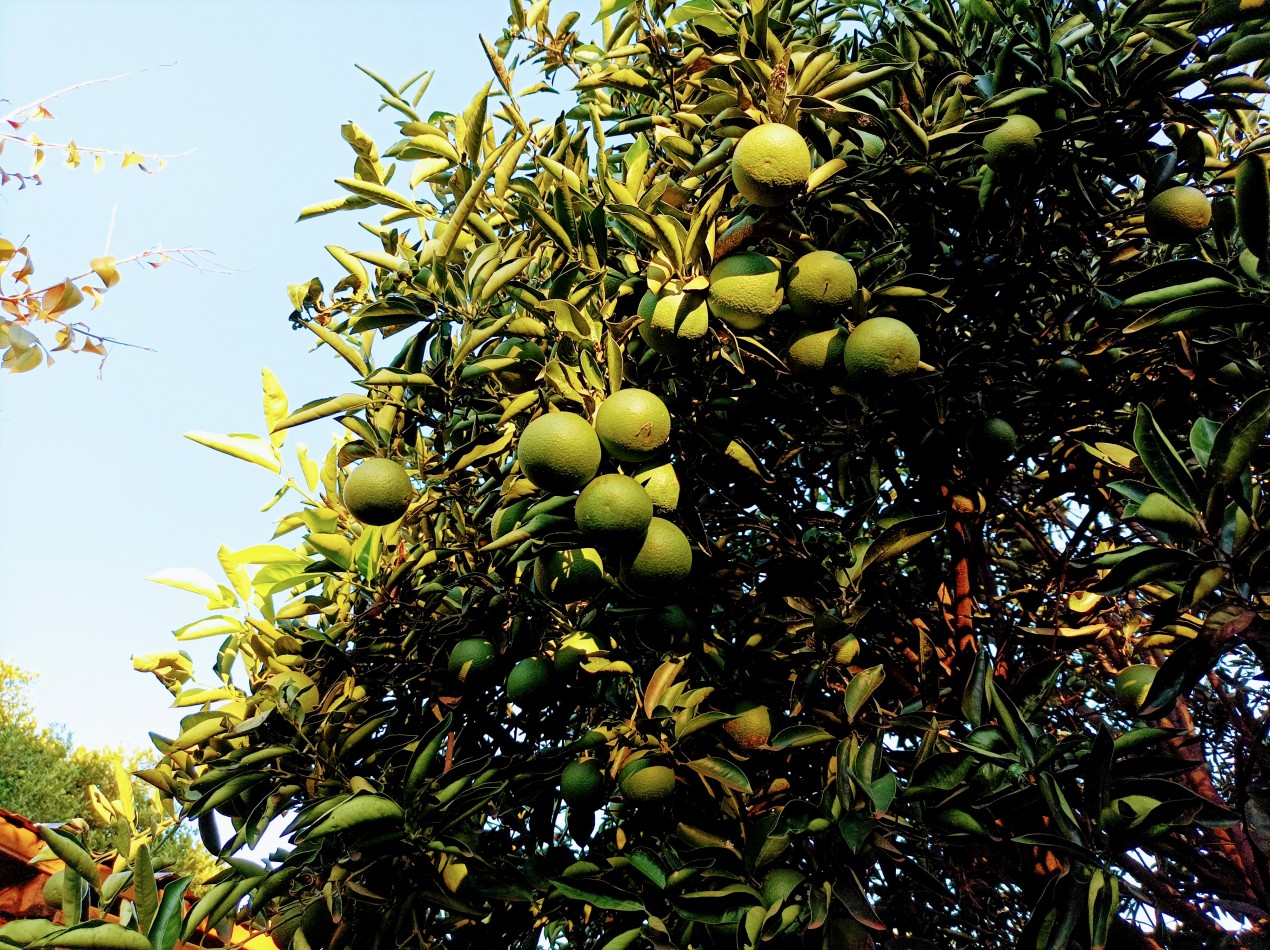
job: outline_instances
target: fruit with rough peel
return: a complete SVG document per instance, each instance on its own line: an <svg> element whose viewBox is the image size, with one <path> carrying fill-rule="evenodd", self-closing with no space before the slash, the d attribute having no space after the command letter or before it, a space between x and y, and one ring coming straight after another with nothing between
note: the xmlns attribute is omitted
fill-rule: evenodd
<svg viewBox="0 0 1270 950"><path fill-rule="evenodd" d="M1135 664L1122 669L1115 677L1114 692L1117 705L1129 712L1136 713L1141 709L1148 695L1158 671L1157 667L1149 664Z"/></svg>
<svg viewBox="0 0 1270 950"><path fill-rule="evenodd" d="M790 268L786 286L788 302L796 314L806 319L829 318L844 311L851 303L857 291L857 275L851 263L842 255L826 250L817 250L801 256Z"/></svg>
<svg viewBox="0 0 1270 950"><path fill-rule="evenodd" d="M1038 151L1037 137L1041 132L1040 126L1030 117L1018 114L1007 116L1002 124L985 136L983 141L989 167L997 171L1019 168L1034 158Z"/></svg>
<svg viewBox="0 0 1270 950"><path fill-rule="evenodd" d="M682 531L671 522L655 516L650 523L641 546L622 571L621 578L627 586L639 593L654 594L666 590L672 590L686 580L691 572L693 556L691 544Z"/></svg>
<svg viewBox="0 0 1270 950"><path fill-rule="evenodd" d="M567 678L574 676L587 658L601 651L600 645L591 635L584 633L574 633L566 638L557 650L553 659L553 667L556 673Z"/></svg>
<svg viewBox="0 0 1270 950"><path fill-rule="evenodd" d="M732 180L739 193L752 203L766 207L782 206L805 192L811 170L811 153L801 134L788 126L777 124L762 124L746 132L735 148L731 162Z"/></svg>
<svg viewBox="0 0 1270 950"><path fill-rule="evenodd" d="M553 683L553 666L549 658L537 656L521 660L513 667L507 677L506 688L508 699L523 709L540 707L549 697Z"/></svg>
<svg viewBox="0 0 1270 950"><path fill-rule="evenodd" d="M637 804L650 804L664 801L673 795L675 784L675 774L672 768L648 758L642 758L631 763L624 767L618 777L619 788L625 800Z"/></svg>
<svg viewBox="0 0 1270 950"><path fill-rule="evenodd" d="M784 299L780 268L774 260L758 252L744 251L729 255L716 263L710 271L708 296L710 312L735 330L742 332L752 332L765 326L779 309Z"/></svg>
<svg viewBox="0 0 1270 950"><path fill-rule="evenodd" d="M826 370L837 370L842 367L844 349L848 334L839 328L834 329L803 334L797 337L790 345L787 356L787 362L792 372L797 376L809 379L825 375Z"/></svg>
<svg viewBox="0 0 1270 950"><path fill-rule="evenodd" d="M723 723L724 730L741 749L750 750L766 746L770 740L772 727L769 707L749 701L741 701L735 708L736 717Z"/></svg>
<svg viewBox="0 0 1270 950"><path fill-rule="evenodd" d="M900 320L889 317L874 317L861 322L848 336L843 349L843 360L849 380L858 386L898 379L909 376L917 370L920 359L920 342L912 330Z"/></svg>
<svg viewBox="0 0 1270 950"><path fill-rule="evenodd" d="M514 337L504 340L495 347L492 355L496 357L514 357L517 363L496 371L495 375L504 388L512 392L519 392L532 387L546 360L546 354L537 342Z"/></svg>
<svg viewBox="0 0 1270 950"><path fill-rule="evenodd" d="M679 501L680 483L672 463L650 462L635 469L631 475L645 490L652 501L655 511L664 513L676 510Z"/></svg>
<svg viewBox="0 0 1270 950"><path fill-rule="evenodd" d="M549 491L563 493L575 491L591 480L598 470L602 455L599 441L594 430L582 416L568 412L549 412L533 419L521 434L517 450L517 456L522 472L536 487Z"/></svg>
<svg viewBox="0 0 1270 950"><path fill-rule="evenodd" d="M603 770L596 759L580 759L566 765L562 771L560 783L561 797L568 806L585 810L595 810L608 799L607 784Z"/></svg>
<svg viewBox="0 0 1270 950"><path fill-rule="evenodd" d="M1160 192L1148 203L1145 213L1145 225L1149 236L1155 241L1170 244L1186 243L1195 239L1209 227L1212 215L1211 203L1202 190L1191 186L1176 186Z"/></svg>
<svg viewBox="0 0 1270 950"><path fill-rule="evenodd" d="M665 404L653 393L640 389L622 389L607 398L600 406L595 416L595 432L603 449L619 461L635 463L646 461L658 452L668 441L671 427L671 419Z"/></svg>
<svg viewBox="0 0 1270 950"><path fill-rule="evenodd" d="M269 934L276 947L280 950L287 950L296 931L300 929L304 907L298 902L286 906L268 920Z"/></svg>
<svg viewBox="0 0 1270 950"><path fill-rule="evenodd" d="M448 658L447 667L450 674L462 685L479 684L485 681L498 665L498 650L489 640L482 638L468 638L458 642L452 649Z"/></svg>
<svg viewBox="0 0 1270 950"><path fill-rule="evenodd" d="M399 520L406 512L414 493L408 473L401 465L391 459L381 458L367 458L346 479L343 492L344 505L363 525L384 526Z"/></svg>
<svg viewBox="0 0 1270 950"><path fill-rule="evenodd" d="M581 492L575 506L575 517L578 527L585 536L598 542L614 544L637 542L643 537L653 516L653 503L647 492L634 478L619 474L606 474L593 479Z"/></svg>
<svg viewBox="0 0 1270 950"><path fill-rule="evenodd" d="M1009 459L1014 453L1017 447L1017 433L1009 422L998 417L990 417L973 426L967 435L966 443L969 454L978 461L988 463L998 463Z"/></svg>
<svg viewBox="0 0 1270 950"><path fill-rule="evenodd" d="M540 595L559 603L572 603L589 598L604 585L604 566L598 551L588 547L543 552L536 560L534 567L534 584Z"/></svg>
<svg viewBox="0 0 1270 950"><path fill-rule="evenodd" d="M649 290L641 300L638 312L641 319L639 330L642 339L655 352L673 356L688 352L708 332L709 312L705 296L695 293L663 292L660 296Z"/></svg>

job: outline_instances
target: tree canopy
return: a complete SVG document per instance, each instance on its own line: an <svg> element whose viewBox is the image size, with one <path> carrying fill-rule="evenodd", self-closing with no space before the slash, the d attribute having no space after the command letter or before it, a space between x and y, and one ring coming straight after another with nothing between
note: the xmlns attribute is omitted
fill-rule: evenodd
<svg viewBox="0 0 1270 950"><path fill-rule="evenodd" d="M176 631L176 639L221 638L214 671L201 683L184 653L145 658L189 713L149 779L193 818L215 812L233 821L226 857L282 825L286 843L263 868L234 864L248 902L203 908L274 923L280 947L347 947L1214 947L1260 939L1270 918L1267 773L1265 464L1270 118L1263 110L1270 5L1257 0L839 2L835 0L608 0L588 40L577 15L514 0L506 31L482 43L495 77L459 111L419 112L426 76L382 86L382 106L399 114L400 139L382 149L352 122L341 130L355 157L341 194L300 214L361 211L372 248L328 247L343 276L292 285L292 323L351 367L351 390L291 408L279 382L264 372L265 436L191 433L197 441L280 474L277 501L297 499L270 542L220 554L226 582L183 568L153 578L207 597L209 614ZM281 451L292 427L334 418L343 427L327 455L284 470ZM565 94L561 114L542 122L521 110L528 94L550 84Z"/></svg>

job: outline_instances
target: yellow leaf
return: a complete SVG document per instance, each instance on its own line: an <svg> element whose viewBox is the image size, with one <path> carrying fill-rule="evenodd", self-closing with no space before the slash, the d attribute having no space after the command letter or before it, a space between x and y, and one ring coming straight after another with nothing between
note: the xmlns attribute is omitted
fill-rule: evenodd
<svg viewBox="0 0 1270 950"><path fill-rule="evenodd" d="M107 356L107 351L97 342L91 339L87 339L81 348L80 352L88 352L103 356Z"/></svg>
<svg viewBox="0 0 1270 950"><path fill-rule="evenodd" d="M73 308L83 302L83 295L77 286L68 279L61 284L48 290L43 296L40 307L48 314L54 314L64 312Z"/></svg>
<svg viewBox="0 0 1270 950"><path fill-rule="evenodd" d="M90 260L90 267L108 289L116 285L120 278L116 266L116 258L112 256L102 256Z"/></svg>
<svg viewBox="0 0 1270 950"><path fill-rule="evenodd" d="M278 424L288 416L288 401L285 392L274 374L267 368L262 368L263 402L266 428L270 433L271 442L275 449L284 443L286 436L285 429L277 429Z"/></svg>
<svg viewBox="0 0 1270 950"><path fill-rule="evenodd" d="M99 306L103 299L102 291L97 288L88 285L84 285L79 289L92 300L92 308Z"/></svg>
<svg viewBox="0 0 1270 950"><path fill-rule="evenodd" d="M81 163L80 153L73 140L68 143L65 165L72 168L77 168Z"/></svg>
<svg viewBox="0 0 1270 950"><path fill-rule="evenodd" d="M102 155L96 154L94 157L94 173L100 172L104 167L104 159Z"/></svg>
<svg viewBox="0 0 1270 950"><path fill-rule="evenodd" d="M223 435L212 433L195 431L184 434L186 438L229 455L261 466L277 474L281 473L281 464L276 451L271 444L255 435L245 434L235 434Z"/></svg>
<svg viewBox="0 0 1270 950"><path fill-rule="evenodd" d="M135 152L127 152L122 160L121 169L125 169L129 167L142 164L145 159L143 155Z"/></svg>
<svg viewBox="0 0 1270 950"><path fill-rule="evenodd" d="M37 148L34 153L34 157L31 174L34 174L38 172L44 162L45 154L43 150Z"/></svg>

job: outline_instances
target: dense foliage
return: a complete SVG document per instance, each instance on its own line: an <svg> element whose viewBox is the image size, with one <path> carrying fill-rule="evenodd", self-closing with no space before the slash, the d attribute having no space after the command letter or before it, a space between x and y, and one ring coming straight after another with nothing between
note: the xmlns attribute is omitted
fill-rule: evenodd
<svg viewBox="0 0 1270 950"><path fill-rule="evenodd" d="M342 129L356 159L343 196L302 214L373 208L373 250L328 249L347 273L328 292L318 280L292 286L293 322L353 368L355 389L294 410L266 370L266 437L194 433L196 440L279 473L288 429L335 416L347 432L321 463L302 452L277 497L301 497L270 543L221 553L227 584L188 570L154 578L207 596L211 613L175 635L222 638L211 685L198 685L183 654L150 660L190 715L149 778L193 817L215 812L234 822L226 856L283 824L288 842L263 869L237 865L252 913L298 947L1181 947L1255 941L1270 915L1266 726L1266 427L1268 116L1261 111L1270 7L1256 0L845 3L834 0L607 2L595 44L579 38L576 16L513 0L508 29L484 48L497 77L460 113L417 114L423 83L382 84L402 137L382 152L355 124ZM563 411L587 422L632 388L652 393L670 410L669 442L649 458L598 420L602 474L636 474L657 507L657 553L582 538L572 490L595 473L585 436L525 427ZM732 166L739 139L768 124L784 124L811 148L805 188ZM882 316L917 334L921 365L837 363L846 332ZM845 256L860 285L840 306L809 306L791 282L813 250ZM392 466L381 471L385 491L346 506L342 485L365 458L390 459L408 472L415 495L398 521ZM533 68L573 97L553 122L527 119L512 77ZM793 302L767 320L729 288L761 286L765 268ZM678 531L690 546L690 577L677 575ZM827 334L821 356L797 344L808 330ZM772 158L789 179L797 144Z"/></svg>

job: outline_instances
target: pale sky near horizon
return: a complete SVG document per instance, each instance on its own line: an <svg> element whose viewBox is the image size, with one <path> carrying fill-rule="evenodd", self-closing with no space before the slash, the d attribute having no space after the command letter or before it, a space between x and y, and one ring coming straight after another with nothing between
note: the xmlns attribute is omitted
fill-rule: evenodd
<svg viewBox="0 0 1270 950"><path fill-rule="evenodd" d="M269 540L275 519L292 506L259 513L280 484L271 473L185 440L186 430L263 433L260 374L265 365L281 380L292 405L350 390L350 372L289 327L286 285L320 275L330 288L344 273L322 248L329 243L362 250L377 246L352 212L296 223L301 207L342 194L332 179L351 176L353 153L340 137L340 125L353 118L385 149L397 138L393 112L379 113L379 88L353 66L355 62L396 83L428 68L437 71L421 110L461 111L491 74L477 35L498 36L507 19L508 0L471 0L458 6L426 0L186 3L0 0L0 99L0 113L77 82L146 70L48 103L55 119L26 126L44 139L151 153L185 153L156 176L129 169L63 169L50 153L41 187L0 189L0 236L30 245L40 286L81 272L89 259L109 251L120 258L152 246L202 248L225 273L203 272L171 262L158 270L131 266L97 311L75 311L95 330L157 351L114 347L98 377L98 357L60 353L56 367L0 378L0 478L6 505L0 536L0 656L40 675L31 695L41 722L63 724L85 746L149 747L148 730L174 735L180 714L156 679L133 671L130 656L182 647L192 654L206 684L218 639L177 645L170 631L204 615L204 599L142 580L165 567L194 567L223 580L215 556L221 543L234 550ZM338 427L329 420L293 430L282 456L293 472L297 440L324 456ZM28 172L31 157L10 144L0 158L5 170ZM536 113L555 117L566 97L536 96ZM551 19L594 4L559 1Z"/></svg>

